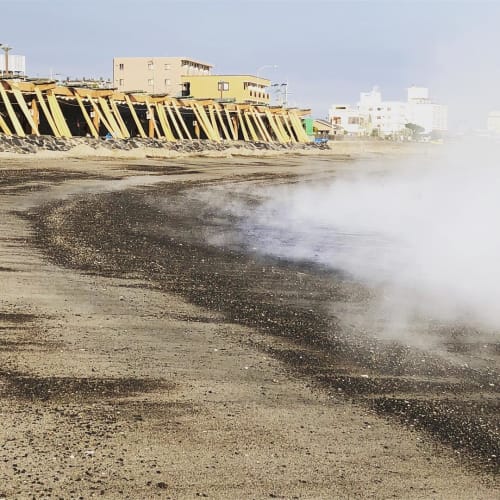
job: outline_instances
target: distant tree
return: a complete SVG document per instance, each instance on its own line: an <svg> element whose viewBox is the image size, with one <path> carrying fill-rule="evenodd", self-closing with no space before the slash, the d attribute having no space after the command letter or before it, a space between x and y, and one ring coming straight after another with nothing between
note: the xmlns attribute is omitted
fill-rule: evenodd
<svg viewBox="0 0 500 500"><path fill-rule="evenodd" d="M417 124L412 123L409 123L405 124L405 126L410 132L413 137L418 135L424 132L425 131L424 127L421 126Z"/></svg>

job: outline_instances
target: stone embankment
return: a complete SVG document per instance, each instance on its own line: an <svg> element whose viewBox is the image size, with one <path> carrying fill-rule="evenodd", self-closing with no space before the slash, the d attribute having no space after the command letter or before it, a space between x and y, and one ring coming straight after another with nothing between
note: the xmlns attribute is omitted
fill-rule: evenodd
<svg viewBox="0 0 500 500"><path fill-rule="evenodd" d="M19 154L33 154L41 152L69 152L85 148L87 152L98 151L121 152L145 149L152 149L175 153L192 153L219 152L239 150L243 151L275 151L289 152L309 150L328 150L329 146L325 144L285 144L261 142L231 141L216 142L207 140L183 140L172 142L151 138L109 139L98 139L85 137L67 138L59 138L51 136L40 136L30 135L25 137L0 135L0 153Z"/></svg>

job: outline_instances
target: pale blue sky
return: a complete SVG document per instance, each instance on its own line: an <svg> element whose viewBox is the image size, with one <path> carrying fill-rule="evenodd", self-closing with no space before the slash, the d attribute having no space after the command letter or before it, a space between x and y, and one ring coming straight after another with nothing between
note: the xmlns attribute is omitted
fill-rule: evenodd
<svg viewBox="0 0 500 500"><path fill-rule="evenodd" d="M90 0L77 2L69 0L0 0L0 42L14 46L13 53L26 54L29 76L47 76L51 71L70 77L111 77L113 56L188 56L214 64L216 73L255 73L263 65L277 65L278 69L266 68L260 74L280 83L288 80L291 104L312 108L316 116L326 116L330 105L335 102L356 102L360 91L365 91L378 84L385 99L405 99L405 88L413 84L428 86L436 100L450 105L451 123L462 124L464 116L471 118L474 126L484 126L488 109L500 108L500 1L415 1L255 0L135 0Z"/></svg>

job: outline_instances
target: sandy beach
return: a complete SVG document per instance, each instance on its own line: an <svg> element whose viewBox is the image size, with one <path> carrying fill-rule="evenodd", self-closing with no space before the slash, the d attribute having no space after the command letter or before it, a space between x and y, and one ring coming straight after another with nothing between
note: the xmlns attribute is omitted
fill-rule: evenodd
<svg viewBox="0 0 500 500"><path fill-rule="evenodd" d="M468 344L468 367L404 345L389 344L344 329L334 311L362 307L370 294L363 286L322 268L210 245L202 237L207 224L215 231L232 221L206 212L193 202L198 191L212 185L257 187L332 177L352 168L357 150L339 145L336 154L168 158L158 156L89 158L76 154L25 157L4 155L0 165L0 360L0 389L2 425L0 429L0 498L310 498L390 498L491 499L499 497L498 344L488 369L474 363L476 349ZM383 147L362 151L374 157L384 153ZM152 209L161 201L162 210Z"/></svg>

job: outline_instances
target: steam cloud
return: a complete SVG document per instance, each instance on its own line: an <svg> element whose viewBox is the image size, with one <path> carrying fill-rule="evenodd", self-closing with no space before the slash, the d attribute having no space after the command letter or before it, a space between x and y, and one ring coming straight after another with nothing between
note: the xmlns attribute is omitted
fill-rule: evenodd
<svg viewBox="0 0 500 500"><path fill-rule="evenodd" d="M346 272L366 285L383 291L384 303L402 321L415 314L437 319L496 329L500 326L500 144L479 143L449 147L434 155L405 160L353 165L349 175L341 175L326 185L305 184L274 187L265 192L265 201L250 210L233 204L231 210L238 213L247 244L261 252L294 259L315 261Z"/></svg>

